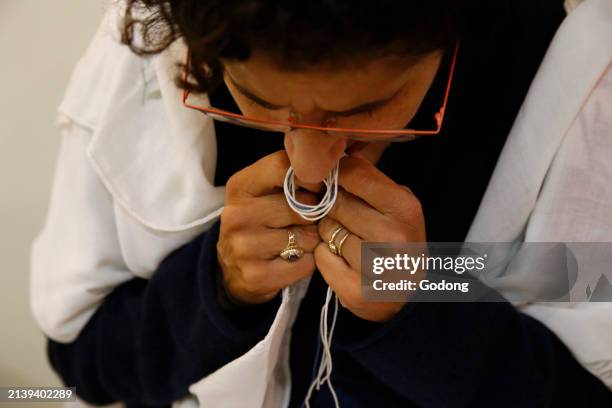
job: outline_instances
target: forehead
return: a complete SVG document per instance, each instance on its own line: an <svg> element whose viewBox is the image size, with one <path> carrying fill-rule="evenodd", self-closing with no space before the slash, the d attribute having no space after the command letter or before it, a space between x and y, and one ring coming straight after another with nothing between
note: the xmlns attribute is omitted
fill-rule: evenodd
<svg viewBox="0 0 612 408"><path fill-rule="evenodd" d="M417 60L390 56L356 62L349 65L336 66L332 64L315 66L301 70L287 70L278 66L271 57L261 53L255 53L248 61L229 61L224 64L225 71L233 80L268 102L280 105L294 105L298 102L315 104L323 109L338 110L349 108L355 104L388 98L395 94L410 81L417 80L425 71L429 70L437 55L432 53Z"/></svg>

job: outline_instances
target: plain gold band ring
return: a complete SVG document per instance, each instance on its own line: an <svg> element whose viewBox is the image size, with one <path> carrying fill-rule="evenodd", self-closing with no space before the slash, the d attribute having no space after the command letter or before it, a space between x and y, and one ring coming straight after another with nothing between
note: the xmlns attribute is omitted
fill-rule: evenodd
<svg viewBox="0 0 612 408"><path fill-rule="evenodd" d="M342 257L342 247L345 241L348 237L350 234L351 233L347 231L345 235L342 237L337 246L337 255L341 257Z"/></svg>

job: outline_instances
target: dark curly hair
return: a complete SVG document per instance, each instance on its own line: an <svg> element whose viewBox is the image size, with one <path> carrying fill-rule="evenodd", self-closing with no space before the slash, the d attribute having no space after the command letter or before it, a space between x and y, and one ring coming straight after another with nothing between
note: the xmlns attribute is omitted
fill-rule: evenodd
<svg viewBox="0 0 612 408"><path fill-rule="evenodd" d="M177 78L178 85L196 92L211 92L222 80L223 60L247 60L254 50L265 52L283 69L298 70L322 64L352 64L364 59L389 55L418 57L435 50L444 49L454 43L460 31L466 0L267 0L128 0L122 30L122 42L139 55L154 54L162 51L178 38L182 37L190 50L190 69L195 82L185 82Z"/></svg>

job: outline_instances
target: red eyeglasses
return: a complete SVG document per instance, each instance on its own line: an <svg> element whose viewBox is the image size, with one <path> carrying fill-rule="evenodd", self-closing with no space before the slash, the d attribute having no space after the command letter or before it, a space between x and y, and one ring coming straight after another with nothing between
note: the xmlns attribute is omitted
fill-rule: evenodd
<svg viewBox="0 0 612 408"><path fill-rule="evenodd" d="M193 104L188 101L190 94L189 90L183 90L182 103L186 107L200 111L213 119L241 126L267 131L285 133L297 129L305 129L313 131L319 131L332 136L337 136L364 141L375 141L398 142L413 140L419 136L436 135L440 133L452 82L459 46L459 40L455 45L449 75L441 108L433 115L437 125L435 130L395 129L376 129L346 128L329 126L320 126L298 123L294 115L290 115L287 121L266 120L227 111L210 106L206 107ZM185 65L184 79L187 80L189 76L189 56Z"/></svg>

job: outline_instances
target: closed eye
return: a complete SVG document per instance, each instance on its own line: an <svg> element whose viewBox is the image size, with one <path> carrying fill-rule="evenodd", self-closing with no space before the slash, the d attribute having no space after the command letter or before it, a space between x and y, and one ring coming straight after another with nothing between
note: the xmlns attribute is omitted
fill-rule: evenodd
<svg viewBox="0 0 612 408"><path fill-rule="evenodd" d="M283 107L270 104L256 97L246 94L243 92L239 90L249 101L250 102L261 107L265 109L276 111L282 109L283 109Z"/></svg>
<svg viewBox="0 0 612 408"><path fill-rule="evenodd" d="M385 99L367 103L359 106L355 108L344 111L328 111L329 115L333 117L349 117L361 114L366 114L371 117L375 112L378 109L386 105L390 101L395 98L399 91L399 90L393 95ZM229 80L235 88L252 103L262 108L275 111L286 108L282 106L272 104L258 97L238 84L228 75Z"/></svg>

